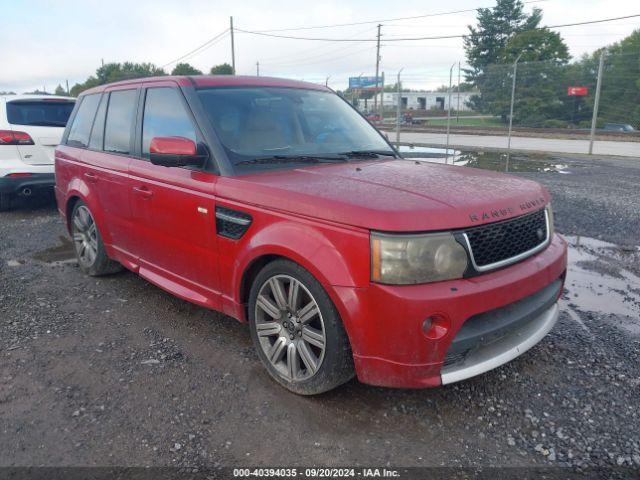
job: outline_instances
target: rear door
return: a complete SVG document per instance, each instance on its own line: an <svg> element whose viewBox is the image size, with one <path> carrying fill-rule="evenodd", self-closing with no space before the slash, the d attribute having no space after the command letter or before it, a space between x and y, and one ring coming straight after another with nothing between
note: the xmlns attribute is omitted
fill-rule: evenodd
<svg viewBox="0 0 640 480"><path fill-rule="evenodd" d="M53 165L55 147L60 143L66 124L76 102L72 99L19 99L7 101L6 106L8 124L14 130L23 131L29 134L35 145L21 145L17 147L23 162L32 165Z"/></svg>
<svg viewBox="0 0 640 480"><path fill-rule="evenodd" d="M132 154L139 89L129 86L109 89L102 95L87 147L82 156L84 170L83 179L96 194L100 208L100 213L104 221L104 240L107 245L117 251L116 255L119 260L129 262L129 268L137 267L137 259L134 253L134 237L131 227L132 218L130 200L130 188L128 172Z"/></svg>
<svg viewBox="0 0 640 480"><path fill-rule="evenodd" d="M83 185L77 181L83 178L84 167L82 161L82 157L89 143L92 128L100 100L101 94L87 94L78 99L78 108L71 122L65 144L58 148L55 168L56 184L56 192L59 208L64 209L69 189L77 189ZM90 203L97 198L93 189L83 189L85 200Z"/></svg>
<svg viewBox="0 0 640 480"><path fill-rule="evenodd" d="M167 82L146 84L142 96L138 135L139 158L132 159L130 166L133 225L136 234L138 254L140 258L140 274L151 281L167 288L187 299L214 308L219 308L217 264L215 254L215 212L214 189L217 177L213 174L196 168L165 167L154 165L149 161L149 146L152 138L163 136L180 136L199 142L203 139L181 91L174 82Z"/></svg>

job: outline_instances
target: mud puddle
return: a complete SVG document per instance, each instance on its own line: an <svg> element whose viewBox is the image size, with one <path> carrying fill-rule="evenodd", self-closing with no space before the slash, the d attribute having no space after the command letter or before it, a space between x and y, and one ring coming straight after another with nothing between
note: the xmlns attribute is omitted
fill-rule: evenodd
<svg viewBox="0 0 640 480"><path fill-rule="evenodd" d="M458 150L430 147L407 145L401 145L399 148L400 153L407 159L419 158L432 159L444 158L448 151L449 161L451 161L451 156L455 157L461 155L462 152Z"/></svg>
<svg viewBox="0 0 640 480"><path fill-rule="evenodd" d="M565 236L569 246L569 261L566 286L568 293L565 297L568 308L583 312L593 312L600 315L610 323L634 335L640 336L640 247L626 247L587 237L577 236Z"/></svg>
<svg viewBox="0 0 640 480"><path fill-rule="evenodd" d="M401 146L400 151L406 159L424 160L434 163L445 163L502 172L527 172L538 173L543 172L569 174L568 165L553 157L515 154L511 155L507 162L507 154L496 152L483 152L461 151L449 149L447 154L447 149L413 146Z"/></svg>
<svg viewBox="0 0 640 480"><path fill-rule="evenodd" d="M75 253L73 245L70 239L64 236L59 236L60 245L55 246L35 253L32 257L33 259L47 263L55 264L56 263L70 263L75 262Z"/></svg>

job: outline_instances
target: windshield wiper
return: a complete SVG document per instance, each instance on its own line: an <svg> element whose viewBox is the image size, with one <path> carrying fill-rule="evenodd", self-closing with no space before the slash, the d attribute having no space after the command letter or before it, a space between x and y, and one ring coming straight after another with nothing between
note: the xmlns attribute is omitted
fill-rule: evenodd
<svg viewBox="0 0 640 480"><path fill-rule="evenodd" d="M277 155L257 158L237 162L236 165L265 164L290 163L340 163L348 161L344 156L327 156L305 155L293 155L289 156Z"/></svg>
<svg viewBox="0 0 640 480"><path fill-rule="evenodd" d="M342 152L339 154L351 158L377 158L380 156L391 156L396 158L396 154L392 151L374 150L353 150L346 152Z"/></svg>

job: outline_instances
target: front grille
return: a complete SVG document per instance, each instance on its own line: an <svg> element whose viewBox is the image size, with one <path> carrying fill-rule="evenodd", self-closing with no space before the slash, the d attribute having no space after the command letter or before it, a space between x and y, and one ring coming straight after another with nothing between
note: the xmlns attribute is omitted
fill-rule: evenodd
<svg viewBox="0 0 640 480"><path fill-rule="evenodd" d="M543 209L534 213L503 221L477 227L465 231L465 232L475 265L478 270L486 269L497 263L507 261L524 253L532 250L546 242L548 237L546 215L545 210Z"/></svg>

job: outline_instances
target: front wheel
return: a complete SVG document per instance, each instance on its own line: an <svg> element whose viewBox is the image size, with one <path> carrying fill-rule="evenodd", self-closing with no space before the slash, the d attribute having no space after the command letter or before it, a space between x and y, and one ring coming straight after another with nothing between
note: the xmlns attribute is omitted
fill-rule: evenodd
<svg viewBox="0 0 640 480"><path fill-rule="evenodd" d="M114 273L122 270L122 266L108 257L106 253L103 241L93 216L87 205L83 201L78 201L75 205L72 213L71 224L71 231L77 259L80 269L85 273L91 276L99 276Z"/></svg>
<svg viewBox="0 0 640 480"><path fill-rule="evenodd" d="M272 377L292 392L305 395L319 394L332 389L354 377L353 359L348 339L338 312L323 287L307 270L289 260L277 260L265 266L255 279L250 292L249 317L252 339L262 362Z"/></svg>

